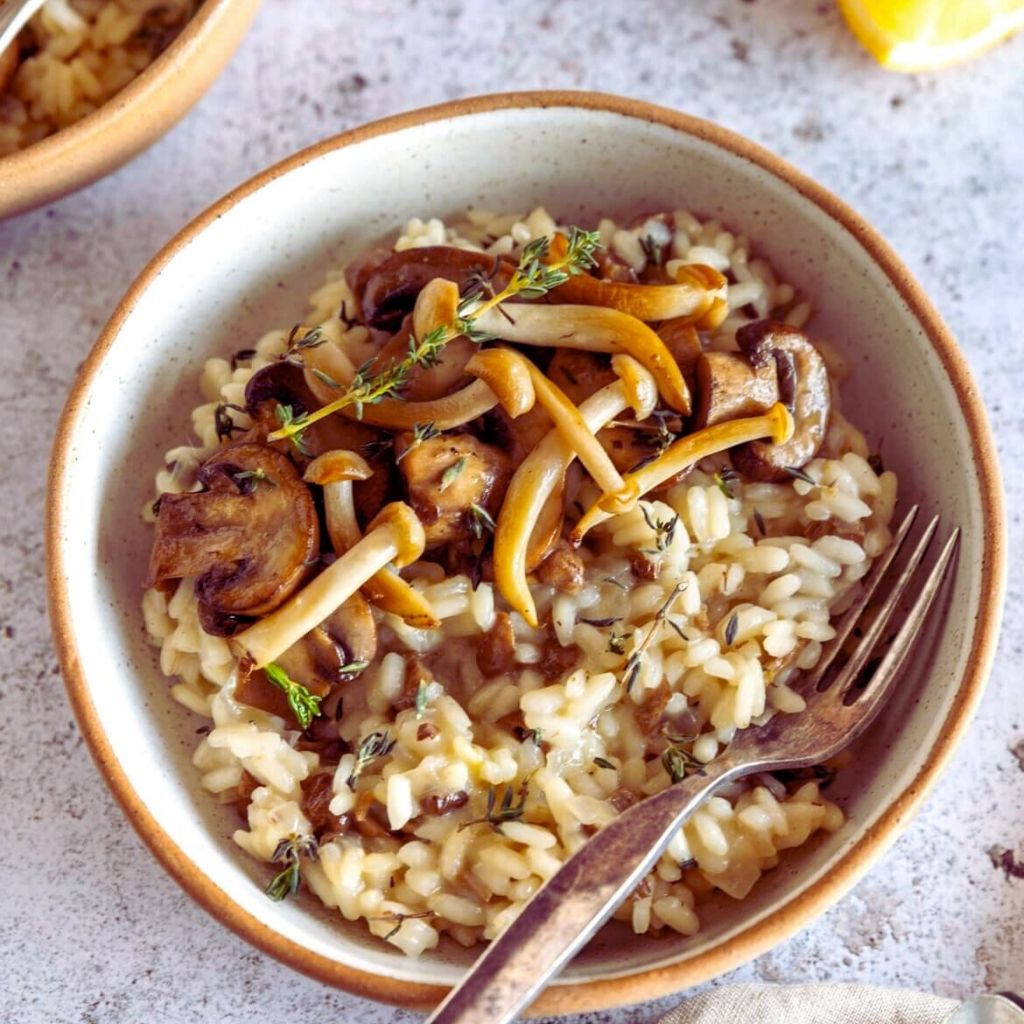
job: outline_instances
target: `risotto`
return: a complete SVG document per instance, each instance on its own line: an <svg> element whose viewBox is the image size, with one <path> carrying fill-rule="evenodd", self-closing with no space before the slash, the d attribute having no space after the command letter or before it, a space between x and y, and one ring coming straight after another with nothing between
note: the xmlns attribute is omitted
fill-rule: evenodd
<svg viewBox="0 0 1024 1024"><path fill-rule="evenodd" d="M48 0L6 52L0 54L0 156L14 153L78 121L102 105L145 69L172 41L197 8L199 0Z"/></svg>
<svg viewBox="0 0 1024 1024"><path fill-rule="evenodd" d="M210 720L193 760L204 787L243 816L233 840L268 868L267 895L280 900L307 886L322 902L413 957L449 936L465 946L495 937L569 856L622 810L710 763L740 730L805 708L793 677L814 665L874 558L888 546L898 483L839 409L843 354L803 332L812 310L741 237L679 209L621 226L605 218L592 233L560 225L539 208L526 215L473 211L454 222L412 220L391 246L375 249L328 273L302 325L270 332L231 357L207 360L191 421L199 442L169 451L145 515L156 529L143 616L176 700ZM616 915L638 933L697 933L705 899L715 889L741 900L786 851L845 820L823 792L833 768L752 778L706 800Z"/></svg>

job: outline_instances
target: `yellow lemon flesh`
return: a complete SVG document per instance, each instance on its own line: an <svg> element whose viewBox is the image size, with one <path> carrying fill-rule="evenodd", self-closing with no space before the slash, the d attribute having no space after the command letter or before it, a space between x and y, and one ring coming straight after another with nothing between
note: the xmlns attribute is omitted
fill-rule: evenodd
<svg viewBox="0 0 1024 1024"><path fill-rule="evenodd" d="M1024 28L1024 0L838 0L839 7L857 38L880 63L891 71L914 72L931 70L966 60L997 44L1019 29Z"/></svg>

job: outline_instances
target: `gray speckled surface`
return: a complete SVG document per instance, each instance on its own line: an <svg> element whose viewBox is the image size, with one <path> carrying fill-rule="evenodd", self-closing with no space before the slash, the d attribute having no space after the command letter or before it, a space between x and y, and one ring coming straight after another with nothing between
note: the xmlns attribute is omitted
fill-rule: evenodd
<svg viewBox="0 0 1024 1024"><path fill-rule="evenodd" d="M258 954L206 916L166 877L123 820L87 755L65 700L49 638L43 589L42 521L46 457L62 399L95 334L143 262L185 222L232 186L305 144L378 116L461 95L528 87L595 88L650 99L717 120L773 148L847 199L887 235L929 292L966 349L993 419L1007 478L1012 566L1024 556L1024 477L1015 458L1024 437L1023 289L1024 260L1016 237L1024 220L1024 37L967 66L928 76L896 77L876 67L848 36L831 4L793 0L705 0L669 18L662 3L553 2L543 9L460 0L439 4L354 0L344 5L301 0L270 0L225 76L180 126L134 163L83 193L0 226L0 385L5 499L0 508L0 639L6 681L0 692L0 795L9 823L0 851L5 897L0 929L0 1021L31 1024L288 1020L292 1024L327 1020L406 1021L414 1016L334 992ZM952 995L999 988L1024 989L1024 883L994 869L986 852L996 843L1024 853L1024 707L1018 670L1024 627L1020 583L1012 579L999 662L977 720L949 770L914 823L870 875L811 928L724 980L804 981L827 978L912 986ZM587 1024L652 1021L672 1000L576 1019Z"/></svg>

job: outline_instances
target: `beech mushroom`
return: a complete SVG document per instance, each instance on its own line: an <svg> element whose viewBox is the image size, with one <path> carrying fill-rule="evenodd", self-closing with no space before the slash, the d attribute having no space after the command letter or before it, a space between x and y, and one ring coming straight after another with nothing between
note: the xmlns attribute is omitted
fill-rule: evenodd
<svg viewBox="0 0 1024 1024"><path fill-rule="evenodd" d="M302 637L330 616L377 572L392 562L399 568L418 559L424 550L425 538L422 524L409 506L401 502L393 502L385 507L371 523L363 538L275 611L233 638L232 644L240 656L248 659L257 667L262 667L273 661Z"/></svg>
<svg viewBox="0 0 1024 1024"><path fill-rule="evenodd" d="M326 524L333 549L338 556L349 550L363 538L358 522L353 494L353 481L367 480L374 471L362 457L352 451L333 451L320 456L307 467L304 477L305 481L322 486ZM436 629L440 624L425 598L392 570L384 568L367 581L362 590L383 610L396 614L415 628Z"/></svg>
<svg viewBox="0 0 1024 1024"><path fill-rule="evenodd" d="M794 420L792 437L783 445L754 441L732 452L732 460L737 470L751 479L778 482L790 479L792 470L801 468L817 454L823 442L828 427L831 399L827 368L819 352L803 333L785 324L764 320L742 326L737 332L737 341L755 369L772 366L777 374L780 400L790 409Z"/></svg>
<svg viewBox="0 0 1024 1024"><path fill-rule="evenodd" d="M411 311L419 293L428 282L441 278L462 285L475 275L483 275L490 279L496 291L500 291L514 270L512 264L487 254L443 245L408 249L395 253L375 267L367 276L361 293L357 294L365 322L372 327L396 330L407 313Z"/></svg>
<svg viewBox="0 0 1024 1024"><path fill-rule="evenodd" d="M199 492L163 495L159 501L149 575L149 584L196 575L195 592L200 605L222 616L261 616L277 608L296 590L319 553L319 526L312 497L289 459L272 447L253 441L222 447L201 465L198 476L205 489Z"/></svg>
<svg viewBox="0 0 1024 1024"><path fill-rule="evenodd" d="M652 329L633 316L609 308L580 305L547 305L520 303L488 311L476 319L476 326L497 338L518 343L609 353L625 353L632 356L654 375L665 403L677 412L688 415L691 407L689 390L675 361L664 343Z"/></svg>
<svg viewBox="0 0 1024 1024"><path fill-rule="evenodd" d="M536 609L527 580L529 546L532 534L552 496L560 486L566 472L576 455L573 445L558 429L553 429L543 440L517 470L508 488L496 526L494 545L495 582L504 599L532 625L538 625ZM582 403L577 411L589 432L596 432L636 401L642 413L650 396L656 394L655 383L648 373L643 387L636 387L633 377L640 378L647 372L635 362L627 369L623 362L615 363L624 378L603 388Z"/></svg>
<svg viewBox="0 0 1024 1024"><path fill-rule="evenodd" d="M638 499L656 487L687 469L702 458L760 438L770 437L775 444L784 444L793 434L793 419L783 404L777 403L766 415L731 420L699 430L675 442L656 459L624 478L638 497L627 501L619 501L615 495L603 495L578 521L569 536L570 543L577 547L589 530L612 517L630 510Z"/></svg>

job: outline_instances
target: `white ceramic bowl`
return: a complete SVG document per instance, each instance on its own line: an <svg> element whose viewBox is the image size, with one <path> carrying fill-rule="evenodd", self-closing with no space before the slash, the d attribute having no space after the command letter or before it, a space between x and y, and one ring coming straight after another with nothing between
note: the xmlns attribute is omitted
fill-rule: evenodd
<svg viewBox="0 0 1024 1024"><path fill-rule="evenodd" d="M946 762L979 698L994 648L1005 571L1003 509L994 451L977 393L958 347L902 264L873 230L834 197L766 151L713 125L646 104L593 94L540 93L480 98L415 112L358 129L299 154L235 191L185 229L146 268L116 311L82 370L60 424L50 481L48 538L51 607L55 635L72 702L101 770L136 828L174 877L215 916L258 946L317 978L366 995L411 1006L427 1006L458 977L473 954L452 945L413 961L318 906L311 897L275 905L262 894L265 870L229 841L237 820L202 792L190 763L196 722L172 701L144 635L139 606L151 532L138 517L165 449L182 440L203 359L247 346L268 327L295 322L325 268L415 215L451 214L473 205L499 209L544 206L577 221L607 211L621 216L682 206L743 231L814 303L813 331L840 344L855 366L845 403L900 475L902 500L942 512L965 530L946 623L930 657L920 656L895 701L864 743L857 770L841 778L835 789L850 820L842 829L787 855L744 902L721 901L697 937L648 940L607 929L541 999L537 1008L560 1013L642 1000L707 979L758 954L793 933L839 898L896 837Z"/></svg>

